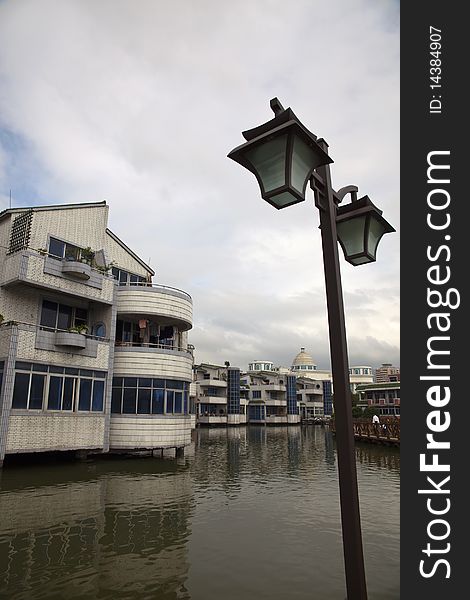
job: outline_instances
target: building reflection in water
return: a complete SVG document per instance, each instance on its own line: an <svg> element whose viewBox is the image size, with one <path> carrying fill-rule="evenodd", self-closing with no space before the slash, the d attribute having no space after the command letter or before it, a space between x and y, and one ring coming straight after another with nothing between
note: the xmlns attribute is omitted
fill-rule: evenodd
<svg viewBox="0 0 470 600"><path fill-rule="evenodd" d="M88 598L147 600L237 600L244 596L283 600L290 597L293 583L300 597L311 597L312 589L321 590L322 600L334 600L344 596L344 585L335 440L328 428L316 426L254 426L197 429L193 444L183 458L163 460L149 458L113 459L23 466L13 465L4 469L0 481L0 598L11 600L36 600ZM396 449L356 443L363 526L371 596L390 599L396 598L399 575L399 523L398 518L400 454Z"/></svg>
<svg viewBox="0 0 470 600"><path fill-rule="evenodd" d="M0 597L28 599L34 589L34 598L93 598L103 596L117 598L190 598L185 586L188 570L187 540L189 536L192 498L189 470L176 465L173 461L146 460L119 461L119 466L113 473L113 461L80 466L82 481L76 465L72 465L74 481L67 481L67 467L37 467L34 478L42 476L46 483L24 487L16 485L17 471L4 471L0 499Z"/></svg>

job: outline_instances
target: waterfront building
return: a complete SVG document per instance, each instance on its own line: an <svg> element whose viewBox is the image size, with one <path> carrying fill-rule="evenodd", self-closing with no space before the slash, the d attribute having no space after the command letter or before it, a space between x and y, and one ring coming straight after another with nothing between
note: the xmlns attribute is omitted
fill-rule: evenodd
<svg viewBox="0 0 470 600"><path fill-rule="evenodd" d="M238 368L207 363L202 363L194 366L193 375L195 394L195 402L196 420L199 425L237 425L246 423L246 407L248 403L248 398L240 395L240 372Z"/></svg>
<svg viewBox="0 0 470 600"><path fill-rule="evenodd" d="M167 448L183 448L190 443L191 420L188 408L193 358L187 332L192 328L192 299L186 292L152 282L153 270L107 228L108 208L105 202L7 209L0 214L0 312L3 319L0 328L0 370L2 378L0 400L0 462L6 454L74 450L82 453Z"/></svg>
<svg viewBox="0 0 470 600"><path fill-rule="evenodd" d="M400 369L394 366L390 363L384 363L375 370L375 380L377 383L390 382L400 382Z"/></svg>
<svg viewBox="0 0 470 600"><path fill-rule="evenodd" d="M333 401L332 378L331 370L319 370L311 355L302 347L292 362L291 372L303 378L309 378L322 383L323 411L324 416L329 417L333 414Z"/></svg>
<svg viewBox="0 0 470 600"><path fill-rule="evenodd" d="M302 347L292 362L291 371L298 376L310 378L315 380L322 381L323 390L324 416L332 416L333 408L332 396L333 392L332 385L332 375L330 370L319 370L310 354ZM354 366L349 368L349 376L351 393L356 393L356 389L359 384L373 383L373 372L371 366Z"/></svg>
<svg viewBox="0 0 470 600"><path fill-rule="evenodd" d="M360 396L360 400L357 406L364 408L368 406L379 410L379 414L383 416L400 416L400 382L387 382L385 383L362 384L357 387L357 392Z"/></svg>
<svg viewBox="0 0 470 600"><path fill-rule="evenodd" d="M300 422L300 417L296 389L296 375L269 370L259 373L252 370L242 375L241 384L247 391L248 399L249 397L247 423L266 424L296 424Z"/></svg>

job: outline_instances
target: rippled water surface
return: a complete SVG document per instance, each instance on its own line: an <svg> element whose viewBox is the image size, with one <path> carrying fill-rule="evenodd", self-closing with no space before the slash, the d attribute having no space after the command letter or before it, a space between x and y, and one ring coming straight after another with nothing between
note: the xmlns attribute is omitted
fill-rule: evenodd
<svg viewBox="0 0 470 600"><path fill-rule="evenodd" d="M0 476L0 597L15 600L91 598L115 599L256 600L344 600L345 595L335 442L328 430L317 426L265 427L252 426L238 429L198 429L184 459L132 458L6 466ZM356 446L364 544L369 600L399 599L399 451L365 444Z"/></svg>

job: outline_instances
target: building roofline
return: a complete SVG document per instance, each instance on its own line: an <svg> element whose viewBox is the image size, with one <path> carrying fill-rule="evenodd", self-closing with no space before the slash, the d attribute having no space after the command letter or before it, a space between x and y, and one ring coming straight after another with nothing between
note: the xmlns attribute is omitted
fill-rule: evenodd
<svg viewBox="0 0 470 600"><path fill-rule="evenodd" d="M115 234L107 227L106 233L115 241L127 252L136 260L148 271L154 276L156 272L147 264L136 254Z"/></svg>
<svg viewBox="0 0 470 600"><path fill-rule="evenodd" d="M0 212L0 220L9 214L13 214L30 211L30 210L37 211L55 210L74 209L80 208L99 207L107 206L106 201L99 202L83 203L65 204L43 205L8 208Z"/></svg>
<svg viewBox="0 0 470 600"><path fill-rule="evenodd" d="M400 382L382 382L378 383L374 383L360 384L356 387L356 391L362 391L374 389L389 389L387 388L393 389L400 388Z"/></svg>
<svg viewBox="0 0 470 600"><path fill-rule="evenodd" d="M0 212L0 220L9 215L30 211L40 211L61 210L96 207L103 207L108 206L105 200L98 202L66 204L43 205L8 208ZM152 276L156 275L152 268L148 265L138 256L115 234L107 228L105 232L111 236L117 243L146 269Z"/></svg>
<svg viewBox="0 0 470 600"><path fill-rule="evenodd" d="M204 370L208 368L212 368L223 369L228 368L227 366L210 363L206 363L202 362L204 363L195 364L193 367L194 370L199 369Z"/></svg>

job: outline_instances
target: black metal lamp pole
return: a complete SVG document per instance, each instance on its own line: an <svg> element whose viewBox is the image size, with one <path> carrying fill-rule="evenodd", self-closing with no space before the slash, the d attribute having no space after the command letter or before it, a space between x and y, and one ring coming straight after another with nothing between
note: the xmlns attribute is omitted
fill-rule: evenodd
<svg viewBox="0 0 470 600"><path fill-rule="evenodd" d="M361 528L352 414L352 406L349 379L348 357L343 299L336 228L336 206L331 181L329 164L316 168L319 178L312 177L311 184L316 193L316 204L319 209L326 291L331 361L334 391L334 403L339 480L344 559L348 600L367 600L367 592L365 574ZM328 147L324 140L317 140L326 152Z"/></svg>

